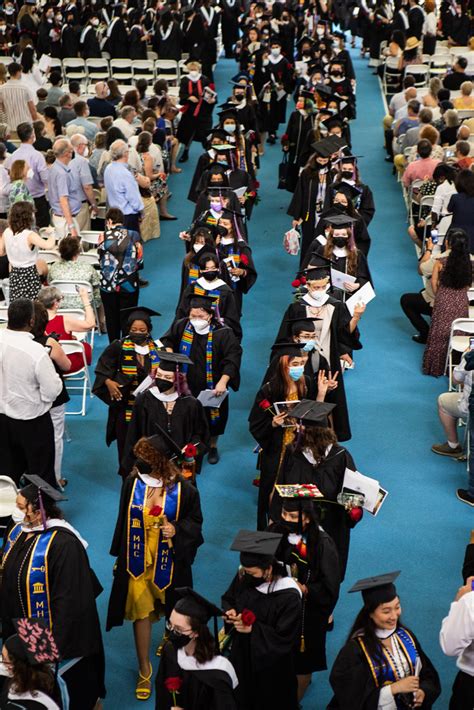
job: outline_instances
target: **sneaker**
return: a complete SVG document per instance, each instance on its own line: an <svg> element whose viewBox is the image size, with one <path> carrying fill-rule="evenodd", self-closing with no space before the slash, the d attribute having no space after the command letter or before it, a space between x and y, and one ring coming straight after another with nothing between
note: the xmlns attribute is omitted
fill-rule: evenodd
<svg viewBox="0 0 474 710"><path fill-rule="evenodd" d="M209 451L207 459L209 464L214 465L218 463L220 458L217 447L211 447Z"/></svg>
<svg viewBox="0 0 474 710"><path fill-rule="evenodd" d="M474 507L474 497L469 494L469 492L465 489L457 489L456 493L456 497L461 501L471 506L472 507Z"/></svg>
<svg viewBox="0 0 474 710"><path fill-rule="evenodd" d="M447 442L442 444L435 444L430 448L433 452L439 455L457 458L463 454L463 449L459 444L453 449Z"/></svg>

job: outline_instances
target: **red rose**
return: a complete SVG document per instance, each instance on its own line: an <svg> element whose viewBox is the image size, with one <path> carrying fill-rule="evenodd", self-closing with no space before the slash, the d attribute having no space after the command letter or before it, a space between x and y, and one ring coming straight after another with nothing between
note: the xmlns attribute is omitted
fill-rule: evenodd
<svg viewBox="0 0 474 710"><path fill-rule="evenodd" d="M265 410L269 409L272 406L268 399L265 399L261 401L258 406L262 409Z"/></svg>
<svg viewBox="0 0 474 710"><path fill-rule="evenodd" d="M300 279L301 284L304 285L307 283L306 277L302 276Z"/></svg>
<svg viewBox="0 0 474 710"><path fill-rule="evenodd" d="M260 188L260 182L256 180L255 179L254 184L255 188L258 189Z"/></svg>
<svg viewBox="0 0 474 710"><path fill-rule="evenodd" d="M197 448L194 444L190 443L191 444L187 444L185 448L184 453L185 458L187 458L192 459L196 457L197 453Z"/></svg>
<svg viewBox="0 0 474 710"><path fill-rule="evenodd" d="M180 690L182 683L182 679L178 676L173 677L169 677L165 679L164 684L166 688L170 693L174 693Z"/></svg>
<svg viewBox="0 0 474 710"><path fill-rule="evenodd" d="M284 133L281 138L281 142L283 143L288 141L289 139L289 135L286 133Z"/></svg>
<svg viewBox="0 0 474 710"><path fill-rule="evenodd" d="M301 281L298 279L296 279L291 282L292 287L297 288L301 285Z"/></svg>
<svg viewBox="0 0 474 710"><path fill-rule="evenodd" d="M149 515L154 516L159 516L162 514L163 510L161 506L157 505L153 506L149 512Z"/></svg>
<svg viewBox="0 0 474 710"><path fill-rule="evenodd" d="M241 254L240 257L240 259L241 263L247 266L249 264L249 260L247 256L245 254Z"/></svg>
<svg viewBox="0 0 474 710"><path fill-rule="evenodd" d="M260 478L256 478L252 480L252 485L256 487L260 487Z"/></svg>
<svg viewBox="0 0 474 710"><path fill-rule="evenodd" d="M241 614L242 622L245 626L252 626L256 620L256 616L255 615L252 611L248 609L244 609Z"/></svg>
<svg viewBox="0 0 474 710"><path fill-rule="evenodd" d="M349 510L349 516L352 522L356 523L360 521L363 515L363 509L360 507L354 507Z"/></svg>

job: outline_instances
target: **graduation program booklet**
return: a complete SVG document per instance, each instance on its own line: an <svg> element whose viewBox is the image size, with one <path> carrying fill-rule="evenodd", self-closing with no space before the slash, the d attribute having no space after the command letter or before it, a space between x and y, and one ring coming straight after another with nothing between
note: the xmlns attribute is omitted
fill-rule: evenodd
<svg viewBox="0 0 474 710"><path fill-rule="evenodd" d="M301 401L297 400L292 400L290 401L285 401L275 402L273 406L276 414L278 415L284 413L289 414L294 407ZM285 421L281 426L286 427L295 426L297 422L292 418L287 417Z"/></svg>
<svg viewBox="0 0 474 710"><path fill-rule="evenodd" d="M199 394L197 398L201 403L205 407L215 408L219 408L228 395L228 390L224 392L221 396L216 396L215 392L212 388L207 390L202 390Z"/></svg>
<svg viewBox="0 0 474 710"><path fill-rule="evenodd" d="M370 282L368 282L363 286L354 294L350 298L346 300L346 305L352 317L354 314L354 310L357 305L362 303L366 305L375 298L376 294Z"/></svg>
<svg viewBox="0 0 474 710"><path fill-rule="evenodd" d="M342 492L354 492L362 494L364 498L363 508L375 516L377 515L388 493L387 491L381 488L378 481L374 479L364 475L357 471L346 468L345 471Z"/></svg>
<svg viewBox="0 0 474 710"><path fill-rule="evenodd" d="M346 291L348 290L344 287L344 283L356 283L356 277L341 271L331 268L331 279L333 287Z"/></svg>

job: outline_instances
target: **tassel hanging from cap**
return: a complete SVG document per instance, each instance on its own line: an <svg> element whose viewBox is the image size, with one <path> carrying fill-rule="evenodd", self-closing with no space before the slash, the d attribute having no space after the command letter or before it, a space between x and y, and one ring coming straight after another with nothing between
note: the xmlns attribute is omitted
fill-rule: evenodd
<svg viewBox="0 0 474 710"><path fill-rule="evenodd" d="M300 652L303 653L305 652L305 639L304 634L301 634L300 641Z"/></svg>

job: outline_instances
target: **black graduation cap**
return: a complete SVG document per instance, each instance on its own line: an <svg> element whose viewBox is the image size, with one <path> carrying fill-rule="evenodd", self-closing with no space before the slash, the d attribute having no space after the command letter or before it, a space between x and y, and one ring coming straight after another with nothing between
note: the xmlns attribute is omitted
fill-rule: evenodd
<svg viewBox="0 0 474 710"><path fill-rule="evenodd" d="M332 286L331 273L331 264L335 264L334 260L314 252L304 272L304 274L308 280L320 280L329 277L330 283Z"/></svg>
<svg viewBox="0 0 474 710"><path fill-rule="evenodd" d="M31 666L40 665L46 663L55 663L59 661L59 652L51 632L47 624L42 620L38 618L19 618L12 621L17 632L8 638L5 642L6 649L14 658L26 661Z"/></svg>
<svg viewBox="0 0 474 710"><path fill-rule="evenodd" d="M349 593L358 592L362 592L365 607L374 609L381 604L392 601L397 596L397 592L394 583L400 574L400 570L393 572L382 574L357 581L349 591Z"/></svg>
<svg viewBox="0 0 474 710"><path fill-rule="evenodd" d="M314 41L312 38L307 35L304 35L298 40L297 45L299 48L302 44L307 43L311 44L313 46L315 42Z"/></svg>
<svg viewBox="0 0 474 710"><path fill-rule="evenodd" d="M153 436L145 437L148 443L159 452L171 460L181 456L181 449L170 436L167 431L160 426L157 422L153 422L153 427L158 433L151 435Z"/></svg>
<svg viewBox="0 0 474 710"><path fill-rule="evenodd" d="M345 127L345 124L343 120L343 119L338 116L331 116L330 118L326 119L322 122L322 124L329 132L332 128L336 127L340 127L343 131Z"/></svg>
<svg viewBox="0 0 474 710"><path fill-rule="evenodd" d="M35 504L41 496L45 496L56 502L64 501L67 500L60 491L56 489L45 481L40 476L33 474L24 474L24 478L28 481L28 485L20 490L20 494L30 502Z"/></svg>
<svg viewBox="0 0 474 710"><path fill-rule="evenodd" d="M190 308L202 308L212 312L215 305L218 297L200 295L198 296L193 296L190 300Z"/></svg>
<svg viewBox="0 0 474 710"><path fill-rule="evenodd" d="M240 552L240 561L243 567L251 567L269 564L277 551L280 542L283 536L282 534L262 531L258 531L240 530L236 536L230 548L231 550Z"/></svg>
<svg viewBox="0 0 474 710"><path fill-rule="evenodd" d="M164 351L159 351L159 365L162 370L169 371L174 371L179 369L183 365L192 365L193 363L191 359L187 355L183 354Z"/></svg>
<svg viewBox="0 0 474 710"><path fill-rule="evenodd" d="M127 323L130 324L135 320L141 320L148 324L151 324L151 317L156 316L160 316L162 314L150 308L143 306L133 306L135 307L130 307L120 310L120 313L127 316Z"/></svg>
<svg viewBox="0 0 474 710"><path fill-rule="evenodd" d="M171 13L171 8L164 6L158 11L158 15L161 17L163 17L166 15Z"/></svg>
<svg viewBox="0 0 474 710"><path fill-rule="evenodd" d="M213 128L209 135L207 136L207 140L210 144L211 139L216 137L223 141L223 144L226 144L227 139L228 141L229 135L220 127L215 127L217 128Z"/></svg>
<svg viewBox="0 0 474 710"><path fill-rule="evenodd" d="M280 38L276 35L275 35L271 37L269 44L270 46L275 45L282 46L282 42Z"/></svg>
<svg viewBox="0 0 474 710"><path fill-rule="evenodd" d="M337 152L346 148L347 146L347 139L333 135L329 135L325 140L329 143L327 144L332 144L333 148L333 153Z"/></svg>
<svg viewBox="0 0 474 710"><path fill-rule="evenodd" d="M335 404L331 404L324 402L318 402L311 400L303 399L291 409L291 417L299 420L304 426L311 426L328 427L328 416L336 406Z"/></svg>
<svg viewBox="0 0 474 710"><path fill-rule="evenodd" d="M351 155L344 155L339 158L339 162L344 163L351 163L356 164L358 159L359 159L365 156L357 155L359 156Z"/></svg>
<svg viewBox="0 0 474 710"><path fill-rule="evenodd" d="M252 80L250 76L247 72L239 72L238 74L231 78L230 83L237 85L242 86L242 88L246 88L239 83L243 80L244 80L251 84Z"/></svg>
<svg viewBox="0 0 474 710"><path fill-rule="evenodd" d="M238 110L235 104L229 103L225 103L220 106L222 109L218 114L220 121L224 121L226 119L234 119L238 124Z"/></svg>
<svg viewBox="0 0 474 710"><path fill-rule="evenodd" d="M348 199L356 199L361 194L361 190L355 186L348 183L344 181L341 181L336 184L333 184L331 187L335 194L337 192L344 194Z"/></svg>
<svg viewBox="0 0 474 710"><path fill-rule="evenodd" d="M227 234L227 230L223 227L216 224L210 224L200 220L193 223L190 232L192 237L197 231L202 230L207 230L209 233L215 240L217 236L224 236Z"/></svg>
<svg viewBox="0 0 474 710"><path fill-rule="evenodd" d="M318 156L322 158L330 158L334 151L334 146L329 143L327 139L324 139L311 144L311 147Z"/></svg>
<svg viewBox="0 0 474 710"><path fill-rule="evenodd" d="M321 99L325 101L328 97L332 95L332 89L326 85L324 84L319 84L315 85L314 90L319 96L320 94ZM320 69L322 70L322 66Z"/></svg>
<svg viewBox="0 0 474 710"><path fill-rule="evenodd" d="M292 357L302 357L308 354L303 352L303 345L298 343L290 342L277 342L272 347L272 353L277 357L287 356Z"/></svg>
<svg viewBox="0 0 474 710"><path fill-rule="evenodd" d="M313 91L306 89L302 89L299 94L299 98L310 99L308 100L315 101L315 96Z"/></svg>
<svg viewBox="0 0 474 710"><path fill-rule="evenodd" d="M192 4L190 5L186 5L186 6L181 8L181 12L183 15L187 15L193 13L191 12L195 12L195 9L193 5Z"/></svg>
<svg viewBox="0 0 474 710"><path fill-rule="evenodd" d="M189 587L181 587L174 590L178 600L173 608L176 612L197 620L203 624L207 624L212 617L214 621L214 635L217 643L218 635L218 629L217 618L224 616L224 611Z"/></svg>
<svg viewBox="0 0 474 710"><path fill-rule="evenodd" d="M286 319L286 322L291 324L291 328L292 334L296 336L302 331L313 332L314 330L314 321L322 319L306 318L300 317L298 318L292 318Z"/></svg>
<svg viewBox="0 0 474 710"><path fill-rule="evenodd" d="M342 213L340 213L324 217L324 221L336 228L351 228L353 224L357 222L358 220L346 214Z"/></svg>

